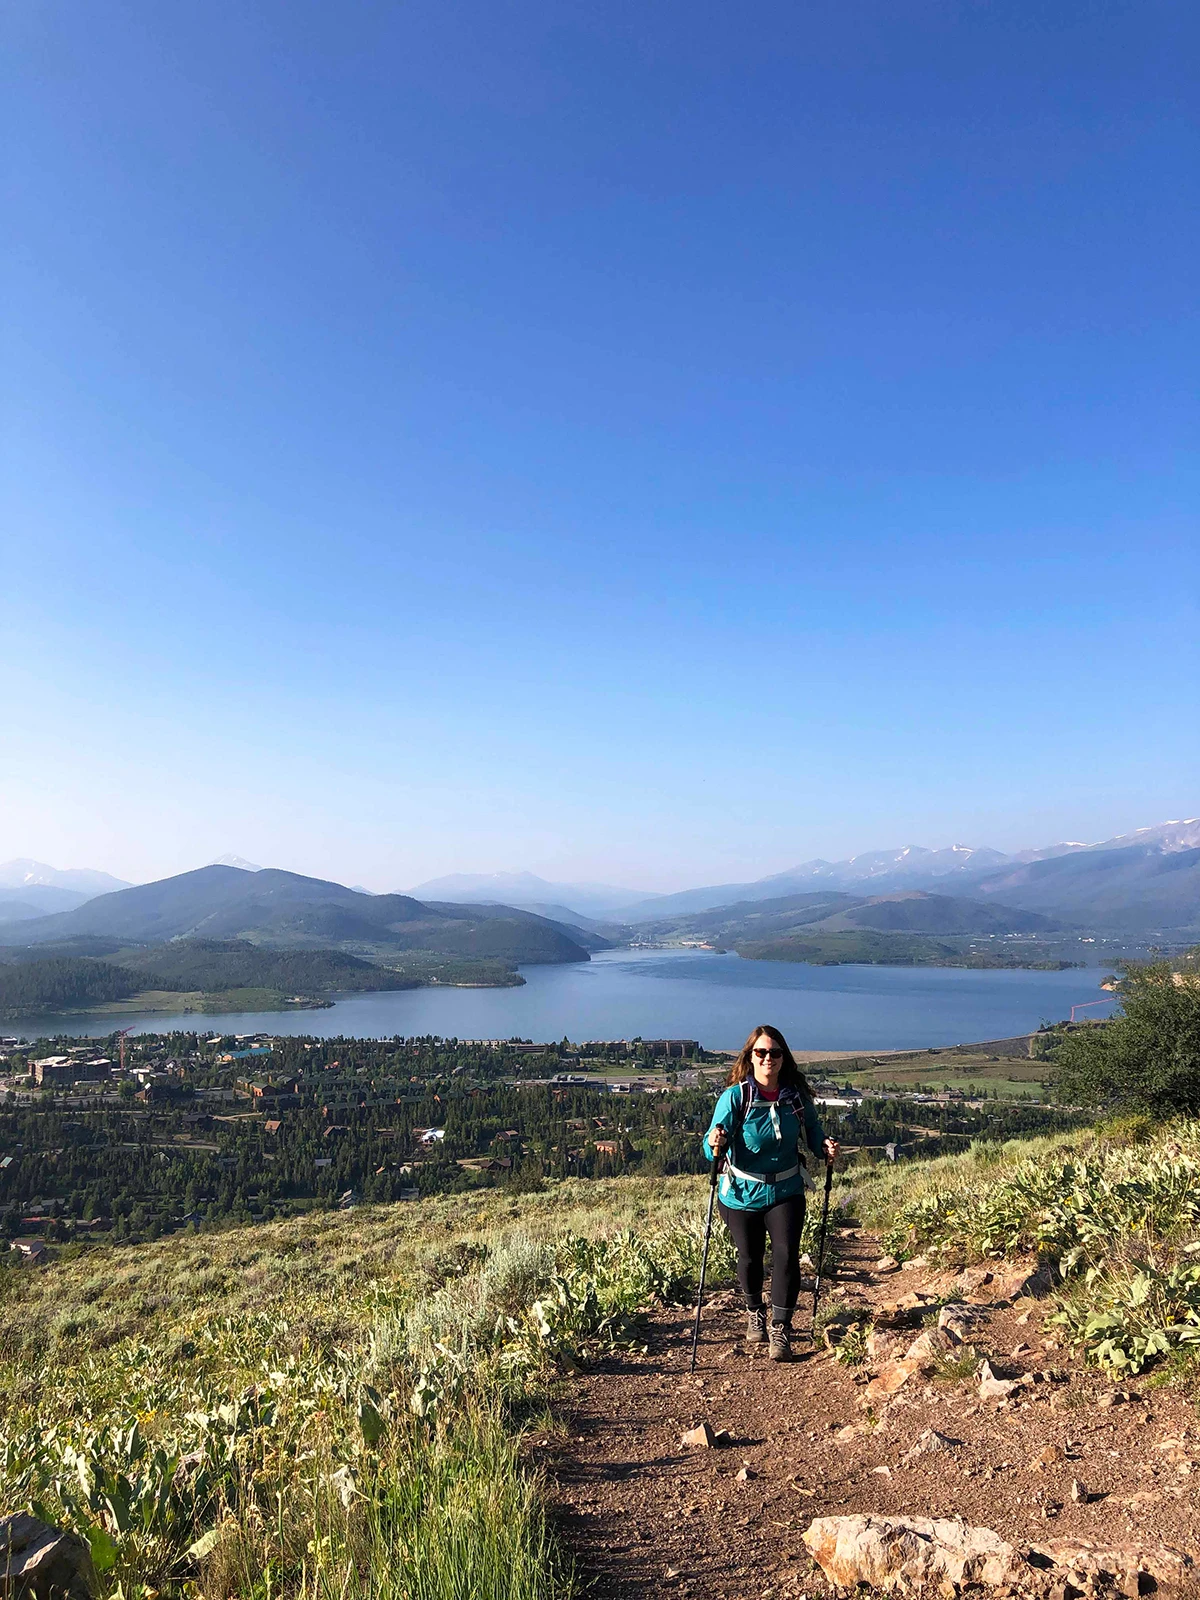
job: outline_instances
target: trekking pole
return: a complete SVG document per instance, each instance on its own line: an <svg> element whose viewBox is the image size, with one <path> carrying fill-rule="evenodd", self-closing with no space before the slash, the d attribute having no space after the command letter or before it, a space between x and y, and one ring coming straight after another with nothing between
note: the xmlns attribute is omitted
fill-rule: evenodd
<svg viewBox="0 0 1200 1600"><path fill-rule="evenodd" d="M702 1303L713 1218L713 1213L722 1154L718 1151L713 1157L711 1166L709 1195L697 1299L697 1303L689 1371L694 1372L697 1359L697 1350L700 1328Z"/></svg>
<svg viewBox="0 0 1200 1600"><path fill-rule="evenodd" d="M833 1160L827 1157L822 1212L817 1248L816 1269L813 1303L812 1340L815 1347L816 1338L815 1321L822 1280L823 1263L828 1223L831 1190L834 1166Z"/></svg>

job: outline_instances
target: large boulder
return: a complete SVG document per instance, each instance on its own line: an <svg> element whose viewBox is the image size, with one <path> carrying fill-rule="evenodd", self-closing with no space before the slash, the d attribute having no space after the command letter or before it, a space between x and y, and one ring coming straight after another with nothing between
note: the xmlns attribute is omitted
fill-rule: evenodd
<svg viewBox="0 0 1200 1600"><path fill-rule="evenodd" d="M965 1588L1002 1588L1044 1600L1079 1592L1126 1596L1133 1600L1153 1584L1162 1595L1187 1593L1194 1569L1190 1555L1168 1546L1104 1546L1073 1538L1019 1549L988 1528L973 1526L957 1518L929 1518L874 1515L855 1515L814 1519L802 1539L831 1584L850 1591L860 1584L880 1593L952 1595Z"/></svg>
<svg viewBox="0 0 1200 1600"><path fill-rule="evenodd" d="M1031 1553L1034 1562L1050 1559L1055 1577L1064 1577L1072 1587L1085 1593L1100 1588L1132 1600L1149 1589L1161 1596L1185 1592L1191 1592L1192 1557L1166 1545L1102 1545L1078 1539L1065 1539L1035 1547Z"/></svg>
<svg viewBox="0 0 1200 1600"><path fill-rule="evenodd" d="M18 1513L0 1519L0 1596L5 1600L92 1600L96 1590L96 1578L88 1545L75 1534L55 1528L26 1513Z"/></svg>
<svg viewBox="0 0 1200 1600"><path fill-rule="evenodd" d="M990 1529L974 1527L959 1519L856 1515L815 1519L803 1536L804 1543L831 1583L851 1590L861 1583L886 1592L897 1589L945 1591L947 1585L959 1586L968 1583L996 1585L1018 1583L1031 1571L1017 1550Z"/></svg>

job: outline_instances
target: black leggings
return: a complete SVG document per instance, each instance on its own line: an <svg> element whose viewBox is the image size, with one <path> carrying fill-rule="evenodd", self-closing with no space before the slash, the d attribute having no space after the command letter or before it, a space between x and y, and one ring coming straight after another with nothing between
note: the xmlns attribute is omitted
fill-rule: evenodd
<svg viewBox="0 0 1200 1600"><path fill-rule="evenodd" d="M769 1233L772 1250L772 1308L777 1320L794 1309L800 1294L800 1244L806 1209L804 1193L800 1193L760 1210L739 1210L718 1202L720 1212L736 1245L738 1282L749 1306L761 1304L764 1279L764 1260L766 1240Z"/></svg>

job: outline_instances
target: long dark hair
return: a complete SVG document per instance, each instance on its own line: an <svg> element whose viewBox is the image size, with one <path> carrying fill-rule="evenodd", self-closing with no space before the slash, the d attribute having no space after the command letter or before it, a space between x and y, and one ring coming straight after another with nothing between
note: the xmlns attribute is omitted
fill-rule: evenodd
<svg viewBox="0 0 1200 1600"><path fill-rule="evenodd" d="M753 1069L752 1051L757 1040L764 1034L781 1048L783 1057L779 1080L780 1086L797 1090L805 1100L813 1100L812 1091L804 1074L798 1065L782 1033L772 1025L764 1024L753 1028L731 1067L727 1083L731 1085L742 1082L752 1075Z"/></svg>

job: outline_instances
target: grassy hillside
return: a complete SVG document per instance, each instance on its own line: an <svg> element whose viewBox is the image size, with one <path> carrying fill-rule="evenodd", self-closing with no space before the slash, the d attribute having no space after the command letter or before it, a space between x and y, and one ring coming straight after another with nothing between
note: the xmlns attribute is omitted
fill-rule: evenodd
<svg viewBox="0 0 1200 1600"><path fill-rule="evenodd" d="M495 1195L335 1214L123 1251L103 1248L43 1270L0 1273L0 1501L79 1529L92 1543L106 1598L303 1596L551 1600L567 1592L566 1578L542 1516L536 1476L520 1465L519 1434L542 1410L554 1373L629 1335L629 1313L656 1296L686 1295L697 1265L696 1186L680 1182L562 1184L550 1196L507 1200Z"/></svg>
<svg viewBox="0 0 1200 1600"><path fill-rule="evenodd" d="M1092 1131L1001 1144L976 1144L963 1155L887 1169L879 1166L858 1178L856 1199L863 1218L881 1229L885 1245L900 1258L920 1255L951 1265L998 1259L1040 1257L1060 1285L1054 1317L1066 1340L1083 1347L1100 1366L1117 1376L1157 1366L1162 1376L1181 1375L1194 1385L1200 1372L1200 1121L1181 1121L1157 1127L1150 1119L1135 1117Z"/></svg>
<svg viewBox="0 0 1200 1600"><path fill-rule="evenodd" d="M1016 1101L1030 1095L1043 1099L1046 1085L1053 1075L1050 1062L1023 1054L1002 1053L982 1048L959 1047L946 1049L888 1053L878 1057L858 1056L821 1064L819 1070L838 1081L846 1080L859 1090L897 1089L910 1092L935 1092L941 1089L961 1090L966 1095Z"/></svg>

